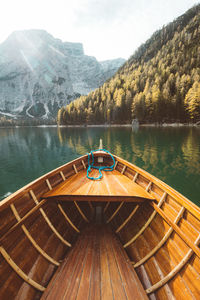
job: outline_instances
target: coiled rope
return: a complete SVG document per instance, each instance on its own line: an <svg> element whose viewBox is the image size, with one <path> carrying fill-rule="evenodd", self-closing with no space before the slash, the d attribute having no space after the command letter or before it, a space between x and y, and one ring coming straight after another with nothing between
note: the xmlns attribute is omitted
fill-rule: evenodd
<svg viewBox="0 0 200 300"><path fill-rule="evenodd" d="M114 169L115 164L115 160L113 156L108 150L104 149L97 149L99 150L94 150L89 153L88 154L88 163L87 174L87 178L91 179L92 180L97 180L101 179L103 175L102 176L102 171L113 171ZM103 151L109 154L113 161L113 165L111 166L94 166L94 152L98 152L99 151ZM99 172L99 176L97 177L93 177L89 176L89 174L92 170L93 169L97 169ZM90 154L92 158L92 162L90 164Z"/></svg>

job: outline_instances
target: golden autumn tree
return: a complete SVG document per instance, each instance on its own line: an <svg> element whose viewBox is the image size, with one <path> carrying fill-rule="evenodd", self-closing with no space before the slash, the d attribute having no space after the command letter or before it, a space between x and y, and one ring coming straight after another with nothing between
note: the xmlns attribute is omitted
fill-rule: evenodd
<svg viewBox="0 0 200 300"><path fill-rule="evenodd" d="M187 110L191 119L195 121L199 121L200 119L200 84L199 82L195 82L192 87L192 89L191 87L186 95L185 99L185 103L186 109Z"/></svg>

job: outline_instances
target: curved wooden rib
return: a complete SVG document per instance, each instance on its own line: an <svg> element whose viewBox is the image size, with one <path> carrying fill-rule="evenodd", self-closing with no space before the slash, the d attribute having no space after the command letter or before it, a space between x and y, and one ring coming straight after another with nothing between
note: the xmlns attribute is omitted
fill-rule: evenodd
<svg viewBox="0 0 200 300"><path fill-rule="evenodd" d="M80 207L79 206L75 200L74 203L77 209L84 220L89 223L89 221L85 215L82 211Z"/></svg>
<svg viewBox="0 0 200 300"><path fill-rule="evenodd" d="M152 205L155 209L162 217L174 230L185 243L194 251L199 258L200 258L200 251L199 247L196 246L187 236L178 225L174 224L168 217L163 210L158 207L158 206L153 203L151 203Z"/></svg>
<svg viewBox="0 0 200 300"><path fill-rule="evenodd" d="M60 171L60 174L64 182L66 179L62 171Z"/></svg>
<svg viewBox="0 0 200 300"><path fill-rule="evenodd" d="M56 229L51 222L42 208L39 208L40 211L46 222L49 226L51 229L55 234L63 243L69 247L71 247L71 244L62 237ZM39 203L33 191L31 190L29 191L33 199L37 206L38 202Z"/></svg>
<svg viewBox="0 0 200 300"><path fill-rule="evenodd" d="M145 262L157 252L168 239L174 230L171 226L165 235L157 245L143 258L141 260L134 264L134 268L138 267ZM177 216L175 220L174 219L174 224L178 224L179 221L183 215L183 214L186 208L182 207Z"/></svg>
<svg viewBox="0 0 200 300"><path fill-rule="evenodd" d="M108 224L116 215L117 214L124 203L125 202L121 202L117 208L111 216L106 222Z"/></svg>
<svg viewBox="0 0 200 300"><path fill-rule="evenodd" d="M49 189L52 190L52 188L50 183L48 179L46 179L46 182Z"/></svg>
<svg viewBox="0 0 200 300"><path fill-rule="evenodd" d="M15 229L19 226L23 224L28 217L35 212L42 206L46 203L46 200L41 200L43 201L39 202L39 204L34 207L19 221L10 228L0 239L0 241L2 240Z"/></svg>
<svg viewBox="0 0 200 300"><path fill-rule="evenodd" d="M32 237L27 229L23 224L22 227L22 228L25 234L30 241L36 249L43 257L56 266L58 266L61 264L55 260L51 257L42 249L40 247L35 241Z"/></svg>
<svg viewBox="0 0 200 300"><path fill-rule="evenodd" d="M136 206L132 211L131 213L123 223L119 226L115 232L118 233L128 222L136 212L139 207L139 205L136 205Z"/></svg>
<svg viewBox="0 0 200 300"><path fill-rule="evenodd" d="M78 173L77 169L75 164L73 164L73 167L76 174Z"/></svg>
<svg viewBox="0 0 200 300"><path fill-rule="evenodd" d="M135 182L139 174L140 173L136 172L133 178L133 182Z"/></svg>
<svg viewBox="0 0 200 300"><path fill-rule="evenodd" d="M156 214L156 211L154 211L148 220L144 225L134 237L125 244L122 246L125 248L127 247L135 241L144 231L149 225L152 221Z"/></svg>
<svg viewBox="0 0 200 300"><path fill-rule="evenodd" d="M84 169L86 169L86 166L83 160L81 160L82 166L83 164Z"/></svg>
<svg viewBox="0 0 200 300"><path fill-rule="evenodd" d="M61 212L62 213L64 217L67 221L75 230L76 231L79 233L80 231L78 229L72 222L63 209L59 203L58 206L58 207ZM48 186L51 191L52 189L52 187L48 179L46 181ZM63 180L65 180L64 178L66 177L63 177L64 175L63 173L63 176L62 175L60 176L62 176Z"/></svg>
<svg viewBox="0 0 200 300"><path fill-rule="evenodd" d="M165 284L175 276L185 265L187 263L194 252L192 249L190 249L185 256L176 267L161 280L152 286L150 288L146 289L146 293L149 294L153 292L164 285ZM196 247L200 241L200 233L196 240L194 244L195 244Z"/></svg>
<svg viewBox="0 0 200 300"><path fill-rule="evenodd" d="M94 209L94 207L93 207L91 202L89 201L88 200L88 204L91 210L93 211Z"/></svg>
<svg viewBox="0 0 200 300"><path fill-rule="evenodd" d="M124 165L123 170L122 168L121 174L124 174L126 167L126 165Z"/></svg>
<svg viewBox="0 0 200 300"><path fill-rule="evenodd" d="M28 230L25 226L26 225L21 225L21 227L27 237L37 251L46 259L53 264L57 266L61 265L60 264L60 263L55 260L46 253L36 242L32 237ZM10 206L12 211L15 216L18 222L19 220L20 222L21 218L18 213L14 205L15 204L11 204Z"/></svg>
<svg viewBox="0 0 200 300"><path fill-rule="evenodd" d="M114 169L116 169L118 162L116 159Z"/></svg>
<svg viewBox="0 0 200 300"><path fill-rule="evenodd" d="M190 201L182 195L166 184L144 170L143 170L135 165L134 165L115 155L114 154L114 158L120 162L122 165L126 164L128 168L129 168L135 172L137 172L150 181L161 189L166 191L176 202L182 206L183 206L195 217L199 220L200 218L200 212L197 206Z"/></svg>
<svg viewBox="0 0 200 300"><path fill-rule="evenodd" d="M51 229L55 234L61 241L62 242L69 247L71 247L71 244L63 238L53 225L42 208L40 208L40 211L44 218L47 223Z"/></svg>
<svg viewBox="0 0 200 300"><path fill-rule="evenodd" d="M107 209L110 204L110 202L107 202L105 207L104 208L104 213L105 213Z"/></svg>
<svg viewBox="0 0 200 300"><path fill-rule="evenodd" d="M65 212L60 204L58 204L58 206L61 212L65 218L71 226L76 232L80 233L80 230L75 226L67 215L66 212Z"/></svg>
<svg viewBox="0 0 200 300"><path fill-rule="evenodd" d="M146 188L147 193L148 192L152 184L152 182L150 181Z"/></svg>
<svg viewBox="0 0 200 300"><path fill-rule="evenodd" d="M33 280L24 273L15 263L11 258L5 249L1 246L0 247L0 251L2 255L7 262L18 275L25 281L32 286L38 290L42 292L45 290L45 287L42 286Z"/></svg>
<svg viewBox="0 0 200 300"><path fill-rule="evenodd" d="M144 225L134 237L125 244L122 246L125 248L127 247L137 239L144 231L149 225L151 223L155 216L157 212L156 209L151 215L147 221ZM165 191L159 202L157 206L158 207L160 207L165 200L167 194L166 193Z"/></svg>

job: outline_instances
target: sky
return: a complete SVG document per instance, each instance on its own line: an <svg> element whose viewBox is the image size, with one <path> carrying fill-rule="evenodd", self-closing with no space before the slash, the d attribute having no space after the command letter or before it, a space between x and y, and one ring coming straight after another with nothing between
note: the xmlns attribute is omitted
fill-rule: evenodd
<svg viewBox="0 0 200 300"><path fill-rule="evenodd" d="M2 0L0 6L0 44L14 31L18 30L39 29L43 29L47 31L55 37L67 42L79 42L83 43L84 51L86 55L95 56L99 61L121 57L127 59L133 54L135 50L151 36L158 29L172 21L194 5L200 2L195 0L8 0L4 1Z"/></svg>

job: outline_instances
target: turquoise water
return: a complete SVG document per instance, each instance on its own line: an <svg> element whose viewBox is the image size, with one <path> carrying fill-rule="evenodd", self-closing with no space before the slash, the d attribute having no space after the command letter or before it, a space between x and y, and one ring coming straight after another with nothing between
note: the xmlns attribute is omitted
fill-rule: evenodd
<svg viewBox="0 0 200 300"><path fill-rule="evenodd" d="M136 130L129 128L80 128L30 127L22 128L0 128L0 199L3 199L7 193L11 193L33 180L51 170L75 158L99 147L99 139L102 138L104 147L113 153L135 164L149 172L165 182L174 188L195 203L200 206L200 128L161 128L147 127Z"/></svg>

